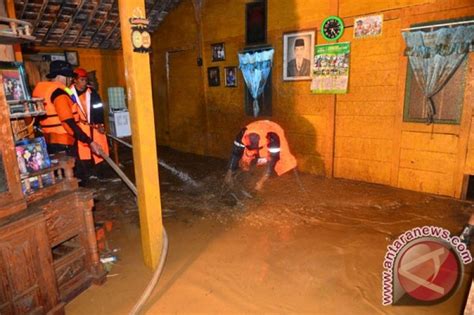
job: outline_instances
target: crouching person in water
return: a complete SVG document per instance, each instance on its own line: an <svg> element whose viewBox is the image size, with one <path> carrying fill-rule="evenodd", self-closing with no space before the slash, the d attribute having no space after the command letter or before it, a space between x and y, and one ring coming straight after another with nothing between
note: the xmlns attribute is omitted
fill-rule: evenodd
<svg viewBox="0 0 474 315"><path fill-rule="evenodd" d="M471 214L471 215L468 222L464 227L461 233L460 238L462 242L469 246L472 238L474 235L474 214Z"/></svg>
<svg viewBox="0 0 474 315"><path fill-rule="evenodd" d="M261 190L263 185L270 176L275 173L279 176L295 168L297 164L295 157L291 154L283 129L277 124L268 120L262 120L250 123L239 132L234 141L231 158L230 159L227 173L225 179L225 183L232 187L233 185L233 176L235 172L240 166L243 170L248 171L253 164L262 165L266 165L266 170L255 186L255 190Z"/></svg>

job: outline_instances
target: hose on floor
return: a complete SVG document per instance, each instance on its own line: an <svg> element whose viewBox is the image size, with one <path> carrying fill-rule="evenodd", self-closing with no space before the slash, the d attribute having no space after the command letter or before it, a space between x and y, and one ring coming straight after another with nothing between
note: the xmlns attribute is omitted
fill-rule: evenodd
<svg viewBox="0 0 474 315"><path fill-rule="evenodd" d="M160 256L160 262L155 270L151 279L141 296L132 309L129 313L129 315L134 315L138 314L143 307L153 291L157 284L161 276L165 264L168 251L168 237L165 229L163 225L163 243ZM125 183L137 197L137 188L120 168L104 151L100 150L100 154L103 159L108 163L117 174Z"/></svg>

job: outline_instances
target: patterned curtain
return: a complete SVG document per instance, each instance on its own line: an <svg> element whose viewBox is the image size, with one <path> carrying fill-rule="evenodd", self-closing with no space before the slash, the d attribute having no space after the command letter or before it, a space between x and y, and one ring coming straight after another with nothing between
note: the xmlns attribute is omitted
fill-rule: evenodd
<svg viewBox="0 0 474 315"><path fill-rule="evenodd" d="M254 117L257 117L260 110L258 102L258 97L262 94L270 72L271 70L274 52L274 48L258 52L239 53L239 67L241 70L248 89L253 99L253 111Z"/></svg>
<svg viewBox="0 0 474 315"><path fill-rule="evenodd" d="M466 57L469 51L473 51L474 47L474 25L468 26L461 26L450 28L444 28L430 32L418 31L402 33L407 46L404 54L409 58L410 65L413 71L416 81L427 99L428 124L433 123L436 112L435 106L432 97L442 89L449 80Z"/></svg>

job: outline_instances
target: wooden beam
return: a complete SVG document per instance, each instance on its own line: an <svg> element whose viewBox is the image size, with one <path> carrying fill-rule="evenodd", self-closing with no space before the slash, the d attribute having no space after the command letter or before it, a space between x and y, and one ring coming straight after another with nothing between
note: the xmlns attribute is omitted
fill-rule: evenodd
<svg viewBox="0 0 474 315"><path fill-rule="evenodd" d="M76 44L79 40L83 33L90 23L95 15L97 11L100 6L100 3L97 3L91 13L87 21L83 26L81 30L74 41L72 45L72 46L76 46Z"/></svg>
<svg viewBox="0 0 474 315"><path fill-rule="evenodd" d="M49 0L44 0L44 1L38 13L38 15L35 22L33 24L33 28L32 32L35 32L38 24L40 22L44 12Z"/></svg>
<svg viewBox="0 0 474 315"><path fill-rule="evenodd" d="M114 24L112 28L104 39L99 43L99 47L112 36L115 31L120 25L120 18L118 17ZM94 36L91 40L91 44L90 42L89 46L90 48L92 44L95 37L95 34ZM104 23L101 27L106 23L104 21Z"/></svg>
<svg viewBox="0 0 474 315"><path fill-rule="evenodd" d="M80 4L76 7L76 9L75 13L72 17L64 31L63 35L61 37L58 42L58 47L61 47L65 37L66 37L76 18L81 12L82 8L85 3L85 0L81 0Z"/></svg>
<svg viewBox="0 0 474 315"><path fill-rule="evenodd" d="M138 192L138 201L143 255L145 264L152 268L156 267L159 261L162 244L162 234L163 228L162 223L160 193L158 174L158 165L155 134L150 63L148 54L138 53L133 52L131 40L131 29L129 19L137 9L145 14L145 0L119 0L119 9L121 29L122 47L123 51L128 102L132 126L132 135L135 175Z"/></svg>
<svg viewBox="0 0 474 315"><path fill-rule="evenodd" d="M49 28L47 32L43 38L41 44L44 46L46 43L51 33L56 29L56 25L58 22L58 20L59 18L64 16L62 13L64 7L65 9L65 3L62 3L59 8L58 12L54 20ZM71 19L74 17L72 16L69 18Z"/></svg>
<svg viewBox="0 0 474 315"><path fill-rule="evenodd" d="M7 16L14 19L16 18L15 6L14 5L14 0L7 0L6 4ZM19 44L14 44L13 47L15 59L15 61L20 62L24 61L23 60L22 52L21 51L21 45Z"/></svg>
<svg viewBox="0 0 474 315"><path fill-rule="evenodd" d="M30 1L26 0L25 1L21 10L20 17L19 15L18 19L23 19L25 11L28 5L29 2ZM14 7L14 4L13 5Z"/></svg>

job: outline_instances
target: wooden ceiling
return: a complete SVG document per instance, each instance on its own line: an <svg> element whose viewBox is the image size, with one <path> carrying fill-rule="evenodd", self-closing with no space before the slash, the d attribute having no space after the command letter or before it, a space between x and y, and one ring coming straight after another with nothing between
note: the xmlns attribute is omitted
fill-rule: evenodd
<svg viewBox="0 0 474 315"><path fill-rule="evenodd" d="M111 49L119 49L121 46L120 23L118 8L118 0L14 0L16 13L16 18L32 23L34 30L32 35L36 37L35 44L42 46L71 47ZM150 21L151 31L155 30L170 10L178 4L179 0L145 0L146 6L146 15Z"/></svg>

